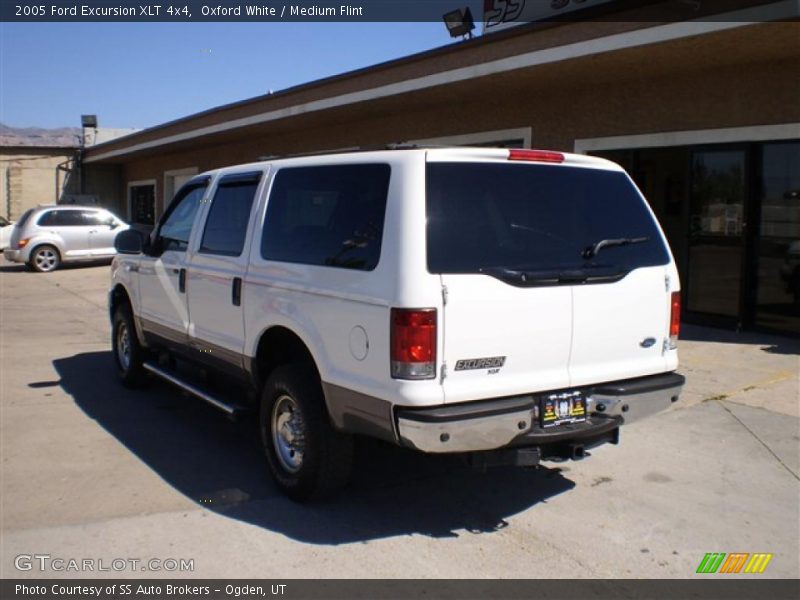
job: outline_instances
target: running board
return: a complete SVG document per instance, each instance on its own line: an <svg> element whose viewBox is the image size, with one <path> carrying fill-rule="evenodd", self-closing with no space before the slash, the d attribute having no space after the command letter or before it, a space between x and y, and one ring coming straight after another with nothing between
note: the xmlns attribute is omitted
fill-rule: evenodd
<svg viewBox="0 0 800 600"><path fill-rule="evenodd" d="M227 403L216 398L210 395L194 385L180 379L160 366L147 362L143 363L144 369L169 382L180 388L190 394L205 401L225 413L232 418L242 411L243 407Z"/></svg>

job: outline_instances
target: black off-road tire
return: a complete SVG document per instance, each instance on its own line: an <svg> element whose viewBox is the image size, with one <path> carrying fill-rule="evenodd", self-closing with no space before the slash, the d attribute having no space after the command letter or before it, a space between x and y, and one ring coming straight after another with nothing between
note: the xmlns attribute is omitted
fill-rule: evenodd
<svg viewBox="0 0 800 600"><path fill-rule="evenodd" d="M262 444L270 469L279 488L290 498L299 502L323 499L333 495L347 484L351 470L353 458L353 436L340 433L333 428L325 405L323 392L318 376L312 368L301 364L293 364L276 368L264 386L262 393L259 420ZM290 443L282 433L297 433ZM289 449L295 441L300 451Z"/></svg>
<svg viewBox="0 0 800 600"><path fill-rule="evenodd" d="M131 308L127 303L123 303L115 310L112 327L112 347L114 359L120 381L124 386L132 388L138 387L144 384L147 378L147 373L142 365L145 359L145 351L139 342L136 332Z"/></svg>

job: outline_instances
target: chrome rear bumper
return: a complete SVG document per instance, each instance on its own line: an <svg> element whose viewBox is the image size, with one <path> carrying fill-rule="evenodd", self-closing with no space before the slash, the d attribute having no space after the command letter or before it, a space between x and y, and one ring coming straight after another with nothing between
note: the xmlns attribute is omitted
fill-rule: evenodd
<svg viewBox="0 0 800 600"><path fill-rule="evenodd" d="M446 421L419 421L407 415L398 417L398 429L401 440L404 444L421 451L429 453L466 452L495 449L508 445L515 438L531 430L533 419L533 406L524 409L499 415Z"/></svg>
<svg viewBox="0 0 800 600"><path fill-rule="evenodd" d="M451 453L485 451L510 446L531 446L564 442L592 437L615 428L624 423L635 421L665 409L677 400L685 381L683 376L673 373L602 384L582 390L587 398L588 421L574 425L563 425L553 429L541 429L536 414L540 394L423 409L401 409L397 411L397 430L402 443L407 446L428 453Z"/></svg>

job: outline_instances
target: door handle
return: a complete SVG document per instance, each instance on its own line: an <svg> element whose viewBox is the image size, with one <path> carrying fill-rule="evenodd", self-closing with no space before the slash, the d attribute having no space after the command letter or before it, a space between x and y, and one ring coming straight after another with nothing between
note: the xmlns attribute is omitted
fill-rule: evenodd
<svg viewBox="0 0 800 600"><path fill-rule="evenodd" d="M179 293L185 293L186 289L186 269L182 267L179 271L179 277L178 281Z"/></svg>
<svg viewBox="0 0 800 600"><path fill-rule="evenodd" d="M242 283L242 279L238 277L234 277L232 283L232 304L235 306L241 306L241 297Z"/></svg>

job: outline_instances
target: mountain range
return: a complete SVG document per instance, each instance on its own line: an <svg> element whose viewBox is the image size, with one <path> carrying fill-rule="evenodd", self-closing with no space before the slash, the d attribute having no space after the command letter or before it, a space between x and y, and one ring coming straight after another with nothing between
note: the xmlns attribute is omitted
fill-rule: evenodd
<svg viewBox="0 0 800 600"><path fill-rule="evenodd" d="M0 146L56 147L76 147L80 145L81 129L76 127L66 127L50 129L35 127L13 127L0 123Z"/></svg>

